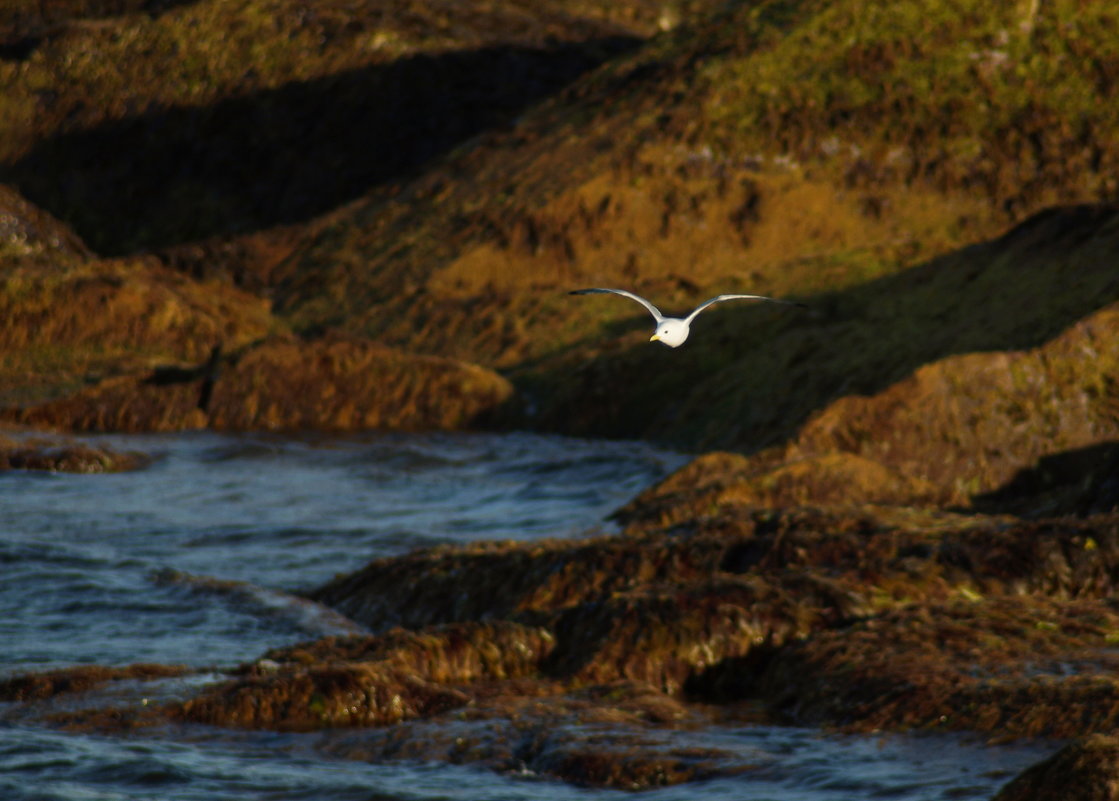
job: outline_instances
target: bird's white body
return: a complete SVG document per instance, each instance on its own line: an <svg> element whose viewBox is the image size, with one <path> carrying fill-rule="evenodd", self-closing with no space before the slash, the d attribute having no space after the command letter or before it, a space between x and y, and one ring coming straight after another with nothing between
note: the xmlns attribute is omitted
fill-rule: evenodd
<svg viewBox="0 0 1119 801"><path fill-rule="evenodd" d="M688 320L677 318L663 318L657 325L656 329L649 341L658 341L670 347L679 347L688 338L690 331L690 324Z"/></svg>
<svg viewBox="0 0 1119 801"><path fill-rule="evenodd" d="M681 318L666 317L649 301L627 290L599 288L591 288L571 291L570 295L611 293L627 297L640 303L653 315L657 324L650 341L658 341L672 348L678 347L686 341L690 333L690 325L697 315L709 306L719 302L735 299L751 299L792 305L803 306L803 304L762 296L741 294L724 294L707 300L691 312L687 317Z"/></svg>

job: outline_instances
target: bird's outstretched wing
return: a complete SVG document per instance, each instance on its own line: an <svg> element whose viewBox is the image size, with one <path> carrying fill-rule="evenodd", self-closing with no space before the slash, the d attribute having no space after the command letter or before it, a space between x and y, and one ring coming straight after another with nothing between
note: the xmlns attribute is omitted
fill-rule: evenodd
<svg viewBox="0 0 1119 801"><path fill-rule="evenodd" d="M612 293L620 295L636 301L644 306L654 317L659 324L664 318L660 311L653 304L641 297L631 292L619 289L597 288L588 288L584 289L570 291L569 294L576 295ZM724 297L733 297L731 296L721 296ZM710 303L715 301L707 301Z"/></svg>
<svg viewBox="0 0 1119 801"><path fill-rule="evenodd" d="M793 301L789 301L763 296L744 294L722 294L706 301L695 309L685 318L685 322L690 323L697 315L708 307L719 302L736 299L751 299L796 306L807 308L805 304Z"/></svg>

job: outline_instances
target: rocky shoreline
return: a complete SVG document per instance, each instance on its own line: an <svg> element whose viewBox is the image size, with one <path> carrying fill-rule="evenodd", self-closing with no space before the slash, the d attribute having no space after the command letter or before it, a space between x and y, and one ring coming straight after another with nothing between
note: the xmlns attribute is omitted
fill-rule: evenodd
<svg viewBox="0 0 1119 801"><path fill-rule="evenodd" d="M820 3L611 0L474 3L112 2L93 0L0 8L0 305L0 425L0 470L104 472L143 469L148 457L75 440L89 432L459 430L521 430L659 441L696 457L614 513L621 533L582 539L441 546L375 562L305 594L356 633L275 650L215 678L176 666L82 667L0 681L5 714L51 726L157 735L177 728L362 732L336 745L342 757L470 762L593 786L640 789L750 771L751 765L720 751L678 747L665 733L742 721L856 732L966 732L982 739L1051 738L1067 744L1007 786L998 799L1119 799L1119 605L1119 169L1117 11L1108 4L884 4L872 14L854 0ZM572 303L567 291L584 286L627 287L673 311L715 294L749 292L806 302L804 315L745 305L706 312L684 350L650 347L645 316L626 304ZM605 740L584 733L594 723L615 727Z"/></svg>
<svg viewBox="0 0 1119 801"><path fill-rule="evenodd" d="M1111 734L1119 721L1119 684L1115 684L1119 612L1112 598L1119 571L1119 515L1037 518L872 505L763 507L727 496L711 500L712 459L701 472L692 464L680 470L619 513L625 529L620 534L584 539L441 546L375 561L308 593L306 599L343 615L368 634L334 636L270 651L199 689L181 690L176 700L148 704L145 684L192 672L175 666L88 667L10 678L0 684L0 699L14 703L20 717L70 729L139 732L183 724L298 732L359 729L366 734L339 747L347 757L369 760L415 759L478 763L499 771L527 770L577 784L637 789L735 774L751 768L730 752L682 750L656 733L734 722L818 727L849 732L967 732L996 742L1035 737L1072 743L1036 772L1061 772L1065 798L1098 798L1088 788L1117 778ZM96 690L115 683L133 687L134 702L98 706ZM1000 798L1050 798L1024 779L1009 785ZM89 693L81 708L58 711L49 700ZM614 733L606 746L581 730L608 723Z"/></svg>

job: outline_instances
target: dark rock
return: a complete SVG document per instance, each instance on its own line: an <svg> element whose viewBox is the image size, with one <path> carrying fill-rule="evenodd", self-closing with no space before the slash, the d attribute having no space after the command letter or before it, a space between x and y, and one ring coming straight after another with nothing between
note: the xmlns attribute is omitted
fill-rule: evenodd
<svg viewBox="0 0 1119 801"><path fill-rule="evenodd" d="M39 673L17 675L0 681L0 701L22 702L52 698L60 694L85 692L110 682L135 679L147 680L179 676L192 672L187 667L153 664L135 664L126 667L114 668L92 665L80 666Z"/></svg>
<svg viewBox="0 0 1119 801"><path fill-rule="evenodd" d="M1119 737L1099 734L1084 738L1066 746L1053 756L1029 768L1005 786L992 801L1116 801L1119 797Z"/></svg>
<svg viewBox="0 0 1119 801"><path fill-rule="evenodd" d="M903 606L845 627L824 631L773 652L769 661L756 667L751 693L782 719L795 723L841 726L860 731L915 728L981 731L996 737L1069 737L1089 731L1109 731L1119 724L1119 683L1113 678L1117 663L1112 646L1119 628L1119 613L1106 601L1055 601L1034 595Z"/></svg>
<svg viewBox="0 0 1119 801"><path fill-rule="evenodd" d="M105 447L96 447L70 440L20 436L17 440L0 434L0 470L32 470L86 473L97 473L127 471L141 468L149 464L149 458L143 454L135 452L123 452Z"/></svg>

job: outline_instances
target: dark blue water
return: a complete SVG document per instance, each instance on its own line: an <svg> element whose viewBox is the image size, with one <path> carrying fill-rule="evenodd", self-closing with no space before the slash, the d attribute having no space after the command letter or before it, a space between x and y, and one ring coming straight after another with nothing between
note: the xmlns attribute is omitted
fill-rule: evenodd
<svg viewBox="0 0 1119 801"><path fill-rule="evenodd" d="M146 661L222 668L255 658L268 648L348 630L348 622L289 596L376 557L401 553L418 546L486 539L583 536L607 530L602 517L684 461L683 457L636 443L587 441L530 435L381 435L341 440L191 435L99 438L95 441L152 454L152 464L139 472L108 475L0 473L0 676L79 664L122 665ZM107 736L67 733L27 723L14 707L0 705L0 799L206 799L596 799L633 797L618 791L584 790L530 776L499 775L482 767L406 763L374 764L342 758L327 735L244 734L195 729L164 736ZM956 738L862 738L827 736L808 730L741 726L648 733L682 746L737 752L755 768L739 777L648 792L647 799L987 799L1012 775L1053 749L1039 746L988 747ZM166 692L184 692L181 679Z"/></svg>

